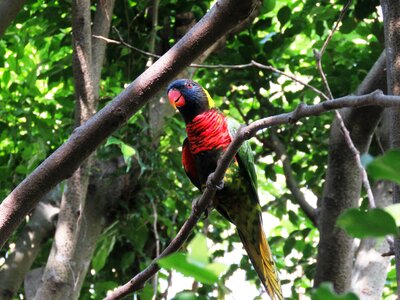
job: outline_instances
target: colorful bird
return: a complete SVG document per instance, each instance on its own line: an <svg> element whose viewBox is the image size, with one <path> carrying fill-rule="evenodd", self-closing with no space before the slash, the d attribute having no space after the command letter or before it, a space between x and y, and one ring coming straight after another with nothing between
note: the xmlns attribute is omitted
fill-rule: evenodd
<svg viewBox="0 0 400 300"><path fill-rule="evenodd" d="M252 152L248 142L244 142L227 171L224 178L223 185L217 190L213 205L221 215L235 225L245 249L260 279L271 299L283 299L277 272L265 234L262 228L262 220L261 209L258 198L257 187L257 181ZM180 79L171 83L168 87L168 97L171 105L179 110L186 124L187 138L183 141L182 156L182 161L184 169L190 180L200 191L204 191L208 175L216 170L218 159L223 155L240 125L234 120L226 117L216 108L213 100L207 91L194 81L187 79Z"/></svg>

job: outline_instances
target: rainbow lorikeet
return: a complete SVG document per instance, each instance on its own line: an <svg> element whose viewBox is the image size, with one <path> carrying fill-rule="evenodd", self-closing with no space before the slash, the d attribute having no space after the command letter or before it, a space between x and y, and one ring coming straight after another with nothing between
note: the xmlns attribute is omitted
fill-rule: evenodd
<svg viewBox="0 0 400 300"><path fill-rule="evenodd" d="M265 234L262 228L261 208L259 203L257 189L257 181L252 152L248 142L244 142L225 174L223 185L217 190L213 204L219 213L236 226L239 236L260 279L272 299L283 299L277 272ZM184 169L192 183L201 191L205 189L206 182L209 174L215 171L218 160L223 154L234 137L239 125L235 120L226 117L216 108L213 100L207 91L194 81L187 79L182 79L172 82L168 87L168 97L171 105L179 110L186 124L187 138L183 141L182 156L182 161Z"/></svg>

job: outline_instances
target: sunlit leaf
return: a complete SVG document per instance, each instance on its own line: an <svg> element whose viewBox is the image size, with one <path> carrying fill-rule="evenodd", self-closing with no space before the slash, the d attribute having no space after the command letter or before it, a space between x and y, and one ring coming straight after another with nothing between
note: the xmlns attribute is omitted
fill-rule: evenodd
<svg viewBox="0 0 400 300"><path fill-rule="evenodd" d="M180 292L172 299L175 300L197 300L198 298L198 297L195 293L191 292Z"/></svg>
<svg viewBox="0 0 400 300"><path fill-rule="evenodd" d="M390 214L395 221L397 226L400 227L400 204L392 204L394 205L390 205L384 208L383 208L386 212Z"/></svg>
<svg viewBox="0 0 400 300"><path fill-rule="evenodd" d="M188 249L190 258L203 263L208 263L209 255L209 251L207 245L206 237L205 236L201 234L197 234L191 241L188 246Z"/></svg>
<svg viewBox="0 0 400 300"><path fill-rule="evenodd" d="M267 0L263 1L263 7L262 12L263 14L267 13L271 11L275 8L276 2L276 0Z"/></svg>
<svg viewBox="0 0 400 300"><path fill-rule="evenodd" d="M367 165L367 170L369 175L376 179L385 179L393 181L400 185L400 150L392 150L387 152L382 156L378 157Z"/></svg>
<svg viewBox="0 0 400 300"><path fill-rule="evenodd" d="M312 292L312 296L311 299L314 300L358 300L359 298L354 293L350 292L345 294L339 295L335 293L333 289L333 285L330 283L325 282L320 285L317 289Z"/></svg>
<svg viewBox="0 0 400 300"><path fill-rule="evenodd" d="M345 230L350 235L354 237L360 238L371 237L381 237L387 235L392 234L396 235L398 232L396 224L394 219L389 213L382 209L378 208L372 209L368 211L363 211L357 208L349 209L340 215L337 221L337 225Z"/></svg>
<svg viewBox="0 0 400 300"><path fill-rule="evenodd" d="M199 262L192 259L189 261L184 253L174 253L159 260L158 259L158 264L162 267L166 269L173 269L183 274L184 275L192 277L196 280L206 284L215 284L218 280L218 276L213 271L205 269L205 264Z"/></svg>

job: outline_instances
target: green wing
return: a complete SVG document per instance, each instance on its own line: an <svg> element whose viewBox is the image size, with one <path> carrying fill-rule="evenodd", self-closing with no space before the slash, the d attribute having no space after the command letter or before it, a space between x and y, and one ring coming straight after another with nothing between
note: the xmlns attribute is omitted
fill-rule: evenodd
<svg viewBox="0 0 400 300"><path fill-rule="evenodd" d="M238 161L240 169L246 179L250 181L252 187L256 197L258 203L257 186L257 177L255 169L254 159L252 150L248 141L245 141L242 145L237 154L236 157ZM227 118L229 132L233 140L236 135L237 130L239 129L240 125L237 121L231 118Z"/></svg>

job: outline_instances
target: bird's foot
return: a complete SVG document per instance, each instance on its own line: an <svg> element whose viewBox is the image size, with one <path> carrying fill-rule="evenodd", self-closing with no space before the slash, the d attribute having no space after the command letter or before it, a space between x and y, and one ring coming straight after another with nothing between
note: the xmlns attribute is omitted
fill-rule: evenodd
<svg viewBox="0 0 400 300"><path fill-rule="evenodd" d="M200 211L198 203L201 198L199 197L200 198L196 198L192 203L192 209L196 214L199 213L200 213ZM204 219L207 219L209 215L209 214L213 208L213 206L211 203L204 211Z"/></svg>
<svg viewBox="0 0 400 300"><path fill-rule="evenodd" d="M211 173L208 177L206 185L207 187L212 189L216 188L218 191L223 189L224 187L224 181L222 180L219 182L218 183L214 182L214 173Z"/></svg>

